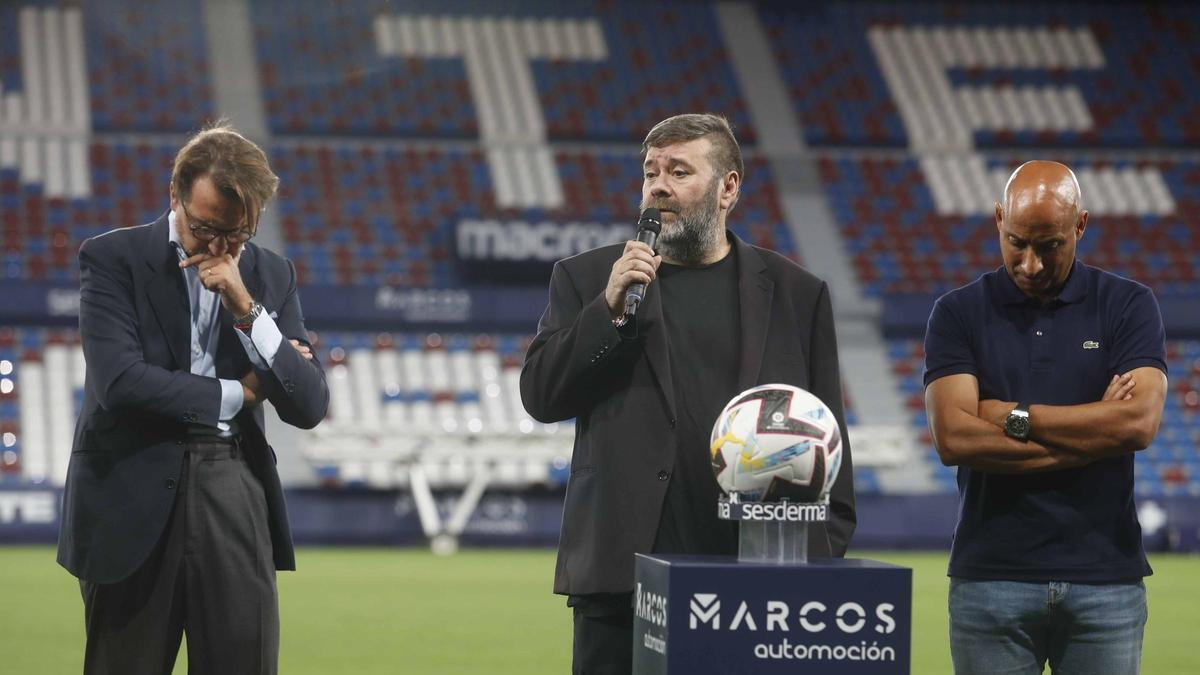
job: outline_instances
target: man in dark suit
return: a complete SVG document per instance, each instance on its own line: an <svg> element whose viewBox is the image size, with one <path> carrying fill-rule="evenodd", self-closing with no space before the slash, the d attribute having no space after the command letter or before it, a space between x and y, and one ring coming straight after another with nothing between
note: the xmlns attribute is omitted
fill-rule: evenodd
<svg viewBox="0 0 1200 675"><path fill-rule="evenodd" d="M825 283L777 253L744 243L725 228L727 215L737 201L744 171L739 147L724 117L689 113L656 124L644 141L642 208L656 207L663 213L657 254L641 241L603 247L557 262L552 275L549 303L527 355L521 378L521 398L532 417L545 422L576 418L576 436L556 567L555 592L566 595L574 613L574 672L579 673L622 673L631 671L634 552L734 554L737 549L736 526L715 517L719 490L710 467L709 433L722 407L736 394L760 383L786 383L809 390L831 407L846 438L831 301ZM831 522L810 528L810 556L844 556L855 524L851 461L848 444L843 448L843 466L831 497ZM624 314L624 292L633 283L649 284L643 304L632 320Z"/></svg>
<svg viewBox="0 0 1200 675"><path fill-rule="evenodd" d="M85 391L66 483L57 561L81 580L87 638L84 673L170 674L185 630L188 637L189 673L276 673L279 627L275 569L294 569L294 553L273 449L267 444L261 400L270 400L285 423L312 429L325 415L329 398L324 376L308 345L291 262L249 241L278 182L261 150L230 127L218 124L195 135L177 154L170 187L170 211L152 224L116 230L86 241L80 249L81 288L80 331L86 363Z"/></svg>

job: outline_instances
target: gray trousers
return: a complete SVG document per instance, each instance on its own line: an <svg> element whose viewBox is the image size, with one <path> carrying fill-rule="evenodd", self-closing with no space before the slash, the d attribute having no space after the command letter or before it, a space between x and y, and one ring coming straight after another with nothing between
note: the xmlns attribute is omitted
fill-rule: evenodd
<svg viewBox="0 0 1200 675"><path fill-rule="evenodd" d="M87 629L84 675L171 675L183 633L187 635L188 671L191 675L226 674L246 675L278 673L279 623L275 575L264 491L233 443L215 440L189 440L170 521L151 555L133 575L112 585L80 581Z"/></svg>

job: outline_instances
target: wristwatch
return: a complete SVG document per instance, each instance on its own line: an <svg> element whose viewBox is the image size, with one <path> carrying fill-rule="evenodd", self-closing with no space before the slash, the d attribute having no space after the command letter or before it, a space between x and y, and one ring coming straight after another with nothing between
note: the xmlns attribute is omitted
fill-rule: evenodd
<svg viewBox="0 0 1200 675"><path fill-rule="evenodd" d="M246 333L250 332L254 322L262 313L264 308L260 303L254 302L249 312L245 316L234 318L234 327L239 330Z"/></svg>
<svg viewBox="0 0 1200 675"><path fill-rule="evenodd" d="M1010 413L1007 417L1004 424L1004 433L1008 436L1015 439L1024 441L1028 439L1031 431L1030 418L1028 409L1029 405L1025 403L1019 403Z"/></svg>

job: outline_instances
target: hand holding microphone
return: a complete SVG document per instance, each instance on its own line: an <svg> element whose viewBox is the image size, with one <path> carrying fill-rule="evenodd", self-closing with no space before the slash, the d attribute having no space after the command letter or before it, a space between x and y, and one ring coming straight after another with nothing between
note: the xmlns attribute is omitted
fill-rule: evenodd
<svg viewBox="0 0 1200 675"><path fill-rule="evenodd" d="M658 209L650 208L643 212L638 224L637 239L628 242L621 257L614 263L605 292L605 299L613 320L633 318L644 296L647 286L655 277L661 258L655 254L653 249L661 228L661 216Z"/></svg>

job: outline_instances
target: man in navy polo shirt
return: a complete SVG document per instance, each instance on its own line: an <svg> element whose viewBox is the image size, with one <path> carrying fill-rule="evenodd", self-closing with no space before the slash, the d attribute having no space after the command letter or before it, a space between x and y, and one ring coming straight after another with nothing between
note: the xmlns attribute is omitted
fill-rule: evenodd
<svg viewBox="0 0 1200 675"><path fill-rule="evenodd" d="M949 566L950 641L955 673L1041 673L1047 660L1055 673L1137 674L1147 610L1143 577L1151 573L1142 545L1133 497L1134 453L1148 446L1157 432L1167 389L1163 324L1156 300L1147 287L1074 260L1076 245L1087 227L1088 213L1081 209L1079 184L1068 166L1035 160L1014 171L994 212L1004 266L939 299L929 319L926 340L926 404L934 444L944 464L957 467L961 506Z"/></svg>

